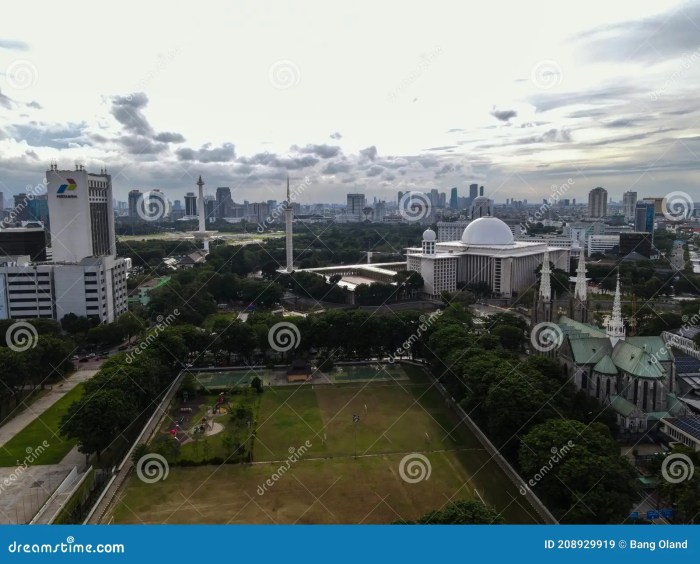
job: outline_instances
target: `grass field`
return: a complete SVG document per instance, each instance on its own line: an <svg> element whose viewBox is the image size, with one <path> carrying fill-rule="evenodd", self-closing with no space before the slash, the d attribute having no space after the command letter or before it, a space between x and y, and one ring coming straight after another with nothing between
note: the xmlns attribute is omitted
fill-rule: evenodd
<svg viewBox="0 0 700 564"><path fill-rule="evenodd" d="M58 431L61 419L72 403L80 398L83 392L83 385L78 385L61 398L38 418L25 427L13 438L0 448L0 467L16 466L18 460L23 461L27 455L27 448L35 448L40 445L46 440L50 446L32 463L42 465L59 463L74 446L75 441L62 438Z"/></svg>
<svg viewBox="0 0 700 564"><path fill-rule="evenodd" d="M114 523L387 523L399 519L413 519L454 499L481 499L501 512L508 523L532 523L538 521L533 511L471 433L455 424L440 395L418 369L409 369L410 382L362 384L310 385L277 387L265 392L260 403L253 464L192 467L171 467L167 480L150 484L132 478L113 509ZM420 452L429 461L430 474L427 480L410 483L405 478L403 460ZM293 460L289 452L311 444L298 460ZM353 415L360 415L360 421L353 424Z"/></svg>

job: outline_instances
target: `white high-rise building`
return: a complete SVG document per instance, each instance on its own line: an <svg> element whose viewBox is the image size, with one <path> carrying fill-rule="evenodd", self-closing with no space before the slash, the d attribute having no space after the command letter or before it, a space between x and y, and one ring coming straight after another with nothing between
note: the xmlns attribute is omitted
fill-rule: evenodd
<svg viewBox="0 0 700 564"><path fill-rule="evenodd" d="M623 194L623 201L624 213L626 221L634 221L635 217L635 212L637 200L637 192L633 191L628 191Z"/></svg>
<svg viewBox="0 0 700 564"><path fill-rule="evenodd" d="M347 194L347 202L346 215L347 221L354 222L364 221L363 209L365 208L365 194L359 193L355 193L353 194Z"/></svg>
<svg viewBox="0 0 700 564"><path fill-rule="evenodd" d="M75 170L58 170L57 165L52 165L50 170L46 173L49 213L52 224L51 233L54 262L77 262L87 257L116 255L116 249L111 176L105 173L97 174L89 174L81 165Z"/></svg>
<svg viewBox="0 0 700 564"><path fill-rule="evenodd" d="M0 258L0 319L52 318L59 321L66 315L71 313L96 319L102 323L110 323L127 310L126 259L115 257L115 238L111 178L106 172L96 175L90 174L80 165L75 171L59 170L55 164L46 173L52 244L52 262L31 263L29 256Z"/></svg>

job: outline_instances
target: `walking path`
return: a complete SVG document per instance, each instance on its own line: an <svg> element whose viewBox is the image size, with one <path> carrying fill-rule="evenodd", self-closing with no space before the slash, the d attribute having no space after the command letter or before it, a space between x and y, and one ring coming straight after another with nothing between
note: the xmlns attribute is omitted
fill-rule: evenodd
<svg viewBox="0 0 700 564"><path fill-rule="evenodd" d="M79 384L91 378L96 374L97 370L94 365L93 367L78 370L60 383L54 384L49 392L31 404L5 424L0 427L0 446L4 445L34 420L39 417L56 402Z"/></svg>

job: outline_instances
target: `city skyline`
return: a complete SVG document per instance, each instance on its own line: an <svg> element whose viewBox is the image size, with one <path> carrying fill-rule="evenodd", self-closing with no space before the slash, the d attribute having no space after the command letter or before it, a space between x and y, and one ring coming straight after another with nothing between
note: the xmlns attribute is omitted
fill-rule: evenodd
<svg viewBox="0 0 700 564"><path fill-rule="evenodd" d="M189 190L200 173L213 186L228 186L237 200L262 201L276 197L286 177L312 179L299 201L341 203L347 194L360 192L389 201L400 190L464 190L473 182L490 186L490 197L499 202L511 198L539 201L550 194L552 186L574 179L569 195L581 201L595 186L603 186L616 201L628 190L655 196L677 189L698 195L696 107L691 86L700 75L699 3L638 3L632 19L623 7L598 2L572 8L539 2L549 16L543 24L533 6L508 6L509 19L502 19L503 7L434 7L428 18L419 8L403 7L402 30L387 46L383 30L394 14L389 7L373 6L374 19L364 18L362 10L341 10L314 3L297 13L278 3L263 8L247 2L232 10L224 5L207 8L207 39L202 40L185 12L173 10L156 45L148 36L151 18L131 19L128 9L109 15L114 28L131 27L130 41L111 44L96 40L103 30L86 24L84 33L56 42L39 28L27 7L18 7L0 41L0 145L1 189L8 196L40 182L49 163L56 159L63 170L77 162L94 171L106 166L113 177L116 198L124 201L130 189L162 189L170 200ZM217 55L246 53L237 59L235 75L245 87L232 87ZM71 14L76 26L102 16L88 6ZM86 41L98 46L93 55L82 48ZM60 8L48 6L42 15L48 19ZM519 49L504 48L503 36Z"/></svg>

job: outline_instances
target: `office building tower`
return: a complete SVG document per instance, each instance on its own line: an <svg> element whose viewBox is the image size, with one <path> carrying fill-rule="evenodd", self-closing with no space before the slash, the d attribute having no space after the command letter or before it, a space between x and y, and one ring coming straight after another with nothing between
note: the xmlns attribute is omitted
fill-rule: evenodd
<svg viewBox="0 0 700 564"><path fill-rule="evenodd" d="M450 209L454 210L458 209L458 192L457 187L453 187L450 192Z"/></svg>
<svg viewBox="0 0 700 564"><path fill-rule="evenodd" d="M128 192L128 217L135 218L139 217L138 210L142 196L142 191L135 189Z"/></svg>
<svg viewBox="0 0 700 564"><path fill-rule="evenodd" d="M231 195L231 191L229 187L218 187L216 191L216 218L221 219L231 217L233 204Z"/></svg>
<svg viewBox="0 0 700 564"><path fill-rule="evenodd" d="M637 192L632 191L628 191L623 194L623 205L625 220L628 221L635 221L635 212L637 200Z"/></svg>
<svg viewBox="0 0 700 564"><path fill-rule="evenodd" d="M593 188L589 193L588 208L588 216L594 218L600 218L608 216L607 215L608 192L602 187Z"/></svg>
<svg viewBox="0 0 700 564"><path fill-rule="evenodd" d="M364 216L363 210L365 207L365 195L361 193L355 193L353 194L347 194L347 201L346 216L348 221L364 221Z"/></svg>
<svg viewBox="0 0 700 564"><path fill-rule="evenodd" d="M470 184L469 191L469 195L470 201L472 201L479 196L478 189L478 184Z"/></svg>
<svg viewBox="0 0 700 564"><path fill-rule="evenodd" d="M185 202L185 215L191 217L197 216L197 196L192 192L187 192L184 198Z"/></svg>
<svg viewBox="0 0 700 564"><path fill-rule="evenodd" d="M636 203L635 214L635 224L634 228L636 232L640 232L653 233L655 212L655 202L648 200L641 200Z"/></svg>

